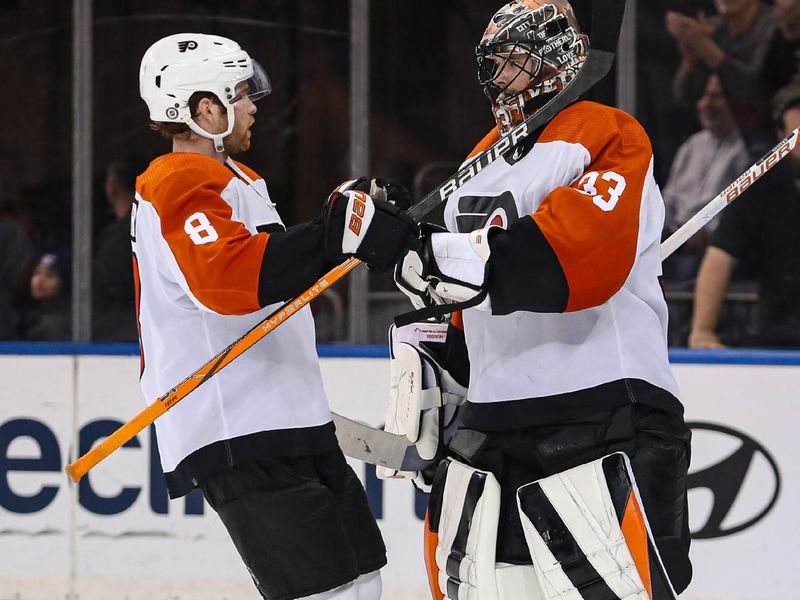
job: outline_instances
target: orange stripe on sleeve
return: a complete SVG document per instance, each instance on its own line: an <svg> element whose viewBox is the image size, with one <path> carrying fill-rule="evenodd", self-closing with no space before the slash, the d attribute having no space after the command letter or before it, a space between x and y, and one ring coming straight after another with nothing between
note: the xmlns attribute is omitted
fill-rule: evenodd
<svg viewBox="0 0 800 600"><path fill-rule="evenodd" d="M652 150L646 133L632 117L620 111L589 102L581 102L562 111L542 133L538 143L558 141L581 145L588 150L591 160L582 177L567 187L559 187L551 192L532 216L556 255L565 275L569 289L566 312L597 306L605 302L621 288L628 276L635 260L638 238L640 209L645 181L652 156Z"/></svg>
<svg viewBox="0 0 800 600"><path fill-rule="evenodd" d="M232 208L220 195L233 177L231 171L212 159L196 154L172 153L154 161L148 171L139 178L138 185L141 196L152 203L160 218L162 234L169 246L192 294L207 308L221 314L245 314L259 310L258 287L261 266L268 237L266 233L252 235L241 222L232 220Z"/></svg>

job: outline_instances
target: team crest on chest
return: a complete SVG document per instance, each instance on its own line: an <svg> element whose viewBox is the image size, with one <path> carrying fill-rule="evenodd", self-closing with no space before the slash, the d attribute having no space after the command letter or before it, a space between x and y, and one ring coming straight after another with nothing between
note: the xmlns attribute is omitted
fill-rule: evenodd
<svg viewBox="0 0 800 600"><path fill-rule="evenodd" d="M465 233L480 229L488 225L497 225L506 228L520 217L512 191L507 191L495 196L488 196L466 195L459 198L455 219L458 232Z"/></svg>

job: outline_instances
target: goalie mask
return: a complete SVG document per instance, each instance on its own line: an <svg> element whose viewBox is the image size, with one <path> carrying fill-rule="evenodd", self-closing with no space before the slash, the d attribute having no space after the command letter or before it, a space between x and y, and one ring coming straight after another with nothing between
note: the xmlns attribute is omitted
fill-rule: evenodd
<svg viewBox="0 0 800 600"><path fill-rule="evenodd" d="M585 61L588 49L588 38L581 33L572 8L567 0L514 0L501 8L492 18L476 50L479 81L493 105L492 110L501 134L505 134L532 114L555 94L560 93L575 77Z"/></svg>
<svg viewBox="0 0 800 600"><path fill-rule="evenodd" d="M233 104L242 97L237 92L237 85L246 82L248 87L246 94L253 102L272 92L270 81L264 69L233 41L219 36L195 33L184 33L165 37L153 44L146 52L142 60L139 74L140 94L148 107L151 121L158 122L185 123L191 130L203 137L213 140L217 152L224 152L222 140L233 131L234 123ZM224 133L213 134L202 129L194 120L189 107L189 98L196 92L211 92L217 97L227 112L228 126Z"/></svg>

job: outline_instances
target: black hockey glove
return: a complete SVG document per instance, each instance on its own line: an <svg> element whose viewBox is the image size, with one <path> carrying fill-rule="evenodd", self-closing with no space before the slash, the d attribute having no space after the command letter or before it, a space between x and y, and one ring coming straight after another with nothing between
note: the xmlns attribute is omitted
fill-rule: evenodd
<svg viewBox="0 0 800 600"><path fill-rule="evenodd" d="M363 191L351 189L352 182L348 182L333 192L324 204L322 212L322 220L325 226L324 245L325 258L336 265L352 255L363 261L373 270L379 272L388 270L410 249L418 247L418 226L401 209L387 201L372 197ZM372 185L372 180L365 180L366 184Z"/></svg>

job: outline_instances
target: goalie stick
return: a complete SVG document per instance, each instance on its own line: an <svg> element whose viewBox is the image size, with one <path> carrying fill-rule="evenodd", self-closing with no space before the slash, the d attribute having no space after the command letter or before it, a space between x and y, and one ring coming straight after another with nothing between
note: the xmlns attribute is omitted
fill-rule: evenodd
<svg viewBox="0 0 800 600"><path fill-rule="evenodd" d="M666 259L678 248L695 234L728 205L758 180L778 162L792 152L798 142L798 129L795 129L785 138L742 174L677 230L666 240L661 244L662 260Z"/></svg>
<svg viewBox="0 0 800 600"><path fill-rule="evenodd" d="M334 413L334 420L340 445L347 456L380 466L400 471L417 471L431 463L420 458L413 443L409 442L406 436L379 430ZM661 244L662 262L746 190L750 187L780 161L791 153L797 143L800 130L795 129L702 208L698 212Z"/></svg>
<svg viewBox="0 0 800 600"><path fill-rule="evenodd" d="M585 63L568 86L533 115L518 125L489 148L464 166L408 211L408 215L416 221L447 200L449 196L482 170L546 124L559 112L578 99L607 75L613 63L625 6L625 0L595 0L592 4L591 46ZM134 417L73 462L65 466L65 470L72 481L77 482L90 470L105 458L151 424L159 417L290 317L359 265L361 261L351 258L330 271L299 296L283 305ZM363 430L358 445L374 440L386 439ZM346 427L346 423L368 427L334 413L334 423ZM352 441L351 437L345 436L348 443ZM385 432L373 430L380 434Z"/></svg>

